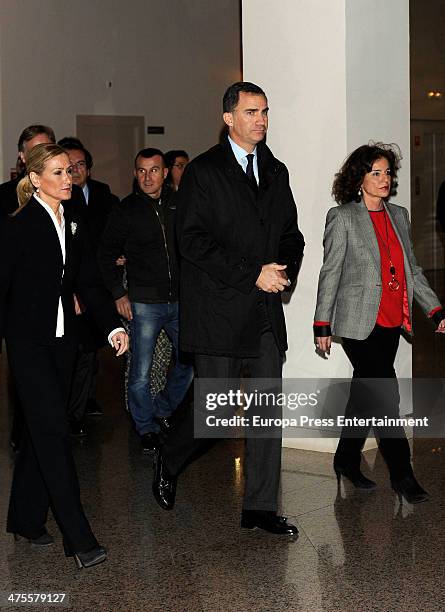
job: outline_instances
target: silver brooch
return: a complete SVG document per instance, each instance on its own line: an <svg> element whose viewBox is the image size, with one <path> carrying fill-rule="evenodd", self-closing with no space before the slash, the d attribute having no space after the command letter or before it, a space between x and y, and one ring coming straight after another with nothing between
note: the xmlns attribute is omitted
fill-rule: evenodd
<svg viewBox="0 0 445 612"><path fill-rule="evenodd" d="M77 229L77 223L73 222L72 221L70 225L71 229L72 235L75 236Z"/></svg>

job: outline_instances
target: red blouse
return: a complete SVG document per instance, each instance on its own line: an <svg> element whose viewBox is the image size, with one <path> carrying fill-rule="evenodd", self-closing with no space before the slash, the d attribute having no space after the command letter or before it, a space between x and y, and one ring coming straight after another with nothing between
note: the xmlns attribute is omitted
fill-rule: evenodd
<svg viewBox="0 0 445 612"><path fill-rule="evenodd" d="M401 326L403 321L403 301L405 285L404 260L402 249L389 217L384 209L380 211L369 211L379 245L381 264L382 294L378 313L376 323L381 326L386 327L394 327ZM392 279L392 275L390 271L390 259L389 254L391 254L391 260L395 270L395 277L399 284L399 289L395 291L390 289L389 284Z"/></svg>

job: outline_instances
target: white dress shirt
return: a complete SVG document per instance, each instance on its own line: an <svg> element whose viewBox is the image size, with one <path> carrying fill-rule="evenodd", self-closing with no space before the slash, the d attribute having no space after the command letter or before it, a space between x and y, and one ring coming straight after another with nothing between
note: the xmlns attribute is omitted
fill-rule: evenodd
<svg viewBox="0 0 445 612"><path fill-rule="evenodd" d="M87 183L85 183L85 184L82 188L83 193L85 200L88 206L89 200L89 188Z"/></svg>
<svg viewBox="0 0 445 612"><path fill-rule="evenodd" d="M58 212L60 212L61 223L59 223L55 214L50 206L42 200L35 192L34 197L48 213L55 227L59 240L64 267L65 265L66 254L65 241L65 227L64 208L60 202ZM61 297L60 295L59 299L57 319L56 330L55 336L58 338L64 336L64 314ZM111 339L114 335L116 333L120 331L125 332L124 328L120 327L112 330L108 336L108 341L112 347L113 346Z"/></svg>
<svg viewBox="0 0 445 612"><path fill-rule="evenodd" d="M65 266L66 253L65 246L65 227L64 210L61 202L59 205L59 209L61 220L60 225L56 216L51 207L38 196L34 194L35 198L48 213L53 223L57 233L61 250L63 262ZM64 314L62 304L61 295L59 298L56 331L56 337L63 337L64 333ZM62 272L62 278L63 276L63 270Z"/></svg>
<svg viewBox="0 0 445 612"><path fill-rule="evenodd" d="M246 151L231 139L229 135L228 139L236 159L243 169L244 172L246 172L248 161L247 156L249 152ZM257 148L256 146L252 153L254 155L253 162L253 170L254 174L257 184L259 183L258 162L257 153Z"/></svg>

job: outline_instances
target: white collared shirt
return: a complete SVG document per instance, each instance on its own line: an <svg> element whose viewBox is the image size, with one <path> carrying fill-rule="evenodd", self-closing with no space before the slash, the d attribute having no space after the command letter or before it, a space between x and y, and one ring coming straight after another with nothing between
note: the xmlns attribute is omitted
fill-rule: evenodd
<svg viewBox="0 0 445 612"><path fill-rule="evenodd" d="M87 183L85 183L85 184L82 188L83 193L85 200L88 206L89 200L89 188Z"/></svg>
<svg viewBox="0 0 445 612"><path fill-rule="evenodd" d="M34 194L35 198L48 213L56 229L62 254L63 265L65 265L66 254L65 243L65 228L64 209L61 203L59 205L59 210L61 218L61 224L58 223L57 218L51 207L38 196ZM59 299L57 319L56 330L56 337L63 337L64 333L64 314L62 304L61 295ZM63 270L62 272L62 278L63 276Z"/></svg>
<svg viewBox="0 0 445 612"><path fill-rule="evenodd" d="M228 139L236 159L243 169L244 172L246 172L248 161L247 157L248 153L228 136ZM257 150L256 146L252 153L254 155L253 162L253 170L257 185L259 182L258 163Z"/></svg>

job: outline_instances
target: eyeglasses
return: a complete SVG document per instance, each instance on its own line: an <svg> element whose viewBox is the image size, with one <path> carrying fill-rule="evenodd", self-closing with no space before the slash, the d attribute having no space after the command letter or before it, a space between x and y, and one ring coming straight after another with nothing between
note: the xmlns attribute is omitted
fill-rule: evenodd
<svg viewBox="0 0 445 612"><path fill-rule="evenodd" d="M71 165L72 168L76 168L82 169L86 168L86 161L80 161L76 162L72 162Z"/></svg>

